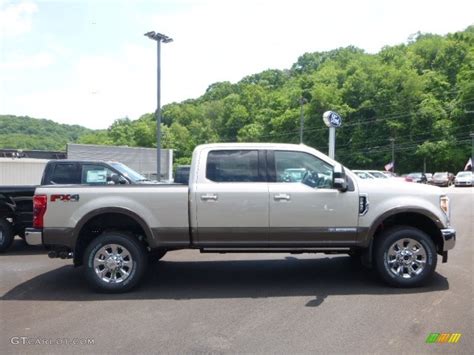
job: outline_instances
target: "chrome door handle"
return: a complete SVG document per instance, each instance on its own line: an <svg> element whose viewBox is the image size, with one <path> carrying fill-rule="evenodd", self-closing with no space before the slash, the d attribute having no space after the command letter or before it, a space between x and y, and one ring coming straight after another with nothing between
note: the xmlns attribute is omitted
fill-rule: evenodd
<svg viewBox="0 0 474 355"><path fill-rule="evenodd" d="M210 200L217 201L217 196L218 198L217 194L204 194L206 195L201 195L201 200L206 201Z"/></svg>
<svg viewBox="0 0 474 355"><path fill-rule="evenodd" d="M290 195L285 193L280 193L282 194L278 194L274 195L274 200L278 201L280 200L284 200L289 201L290 199Z"/></svg>

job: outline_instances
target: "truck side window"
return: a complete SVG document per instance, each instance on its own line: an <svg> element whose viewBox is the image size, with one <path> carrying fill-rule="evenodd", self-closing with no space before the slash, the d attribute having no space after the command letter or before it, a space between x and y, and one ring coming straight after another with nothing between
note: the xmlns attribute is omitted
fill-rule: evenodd
<svg viewBox="0 0 474 355"><path fill-rule="evenodd" d="M116 175L116 173L106 167L101 165L85 164L82 168L82 175L81 184L97 184L101 185L110 184L114 184L112 180L112 175Z"/></svg>
<svg viewBox="0 0 474 355"><path fill-rule="evenodd" d="M215 182L258 182L263 181L258 172L258 151L254 150L219 150L209 152L207 159L206 178Z"/></svg>
<svg viewBox="0 0 474 355"><path fill-rule="evenodd" d="M76 163L57 163L51 176L48 183L57 184L79 184L81 179L80 178L80 172Z"/></svg>
<svg viewBox="0 0 474 355"><path fill-rule="evenodd" d="M324 188L332 188L333 172L333 167L316 157L305 152L287 151L275 151L274 154L275 158L276 182L283 183L303 183L311 187Z"/></svg>

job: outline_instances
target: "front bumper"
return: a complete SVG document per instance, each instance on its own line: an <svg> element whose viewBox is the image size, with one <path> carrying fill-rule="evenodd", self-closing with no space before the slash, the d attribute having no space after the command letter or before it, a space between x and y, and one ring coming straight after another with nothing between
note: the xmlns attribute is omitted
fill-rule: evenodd
<svg viewBox="0 0 474 355"><path fill-rule="evenodd" d="M455 186L471 186L473 185L472 182L464 181L455 181Z"/></svg>
<svg viewBox="0 0 474 355"><path fill-rule="evenodd" d="M28 245L42 245L43 240L42 235L42 230L38 229L30 228L26 228L25 233L25 239Z"/></svg>
<svg viewBox="0 0 474 355"><path fill-rule="evenodd" d="M441 251L445 252L454 248L456 240L456 233L455 229L451 228L446 228L448 229L441 229L441 233L443 240L443 250Z"/></svg>

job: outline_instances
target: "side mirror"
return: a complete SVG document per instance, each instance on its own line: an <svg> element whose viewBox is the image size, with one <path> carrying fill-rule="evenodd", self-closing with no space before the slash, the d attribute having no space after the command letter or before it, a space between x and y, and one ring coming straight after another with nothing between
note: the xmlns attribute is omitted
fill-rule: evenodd
<svg viewBox="0 0 474 355"><path fill-rule="evenodd" d="M110 178L111 181L116 185L121 184L125 184L127 183L126 179L121 176L117 174L112 174Z"/></svg>
<svg viewBox="0 0 474 355"><path fill-rule="evenodd" d="M333 188L337 189L342 192L343 192L347 191L348 187L348 185L344 167L340 164L338 164L334 167L333 178Z"/></svg>

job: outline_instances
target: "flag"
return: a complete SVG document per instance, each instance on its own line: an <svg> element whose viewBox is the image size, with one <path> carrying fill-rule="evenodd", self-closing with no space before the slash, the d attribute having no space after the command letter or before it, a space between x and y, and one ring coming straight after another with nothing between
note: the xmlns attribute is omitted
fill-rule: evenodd
<svg viewBox="0 0 474 355"><path fill-rule="evenodd" d="M472 168L472 158L469 158L469 159L466 164L464 169L465 171L473 169Z"/></svg>
<svg viewBox="0 0 474 355"><path fill-rule="evenodd" d="M389 163L384 166L385 170L388 171L392 170L394 167L394 163L393 161Z"/></svg>

